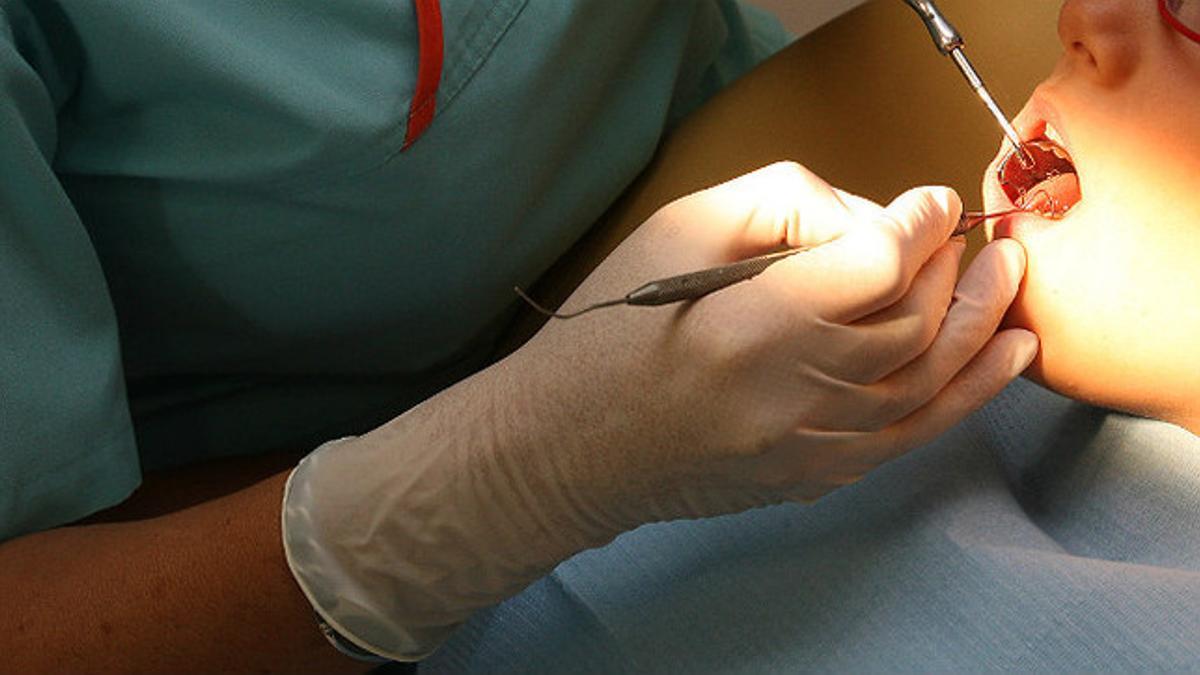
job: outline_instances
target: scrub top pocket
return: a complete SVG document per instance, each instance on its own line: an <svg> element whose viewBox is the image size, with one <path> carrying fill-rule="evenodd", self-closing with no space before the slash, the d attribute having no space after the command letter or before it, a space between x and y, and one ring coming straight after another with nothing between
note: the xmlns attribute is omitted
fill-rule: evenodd
<svg viewBox="0 0 1200 675"><path fill-rule="evenodd" d="M65 175L140 177L286 193L313 189L378 168L403 149L422 60L416 2L412 0L360 0L332 5L321 0L297 0L289 3L193 2L156 3L151 11L143 2L102 3L62 2L65 19L80 29L66 33L86 70L60 114L61 145L54 169ZM529 0L440 0L442 61L432 122L448 108L483 64Z"/></svg>

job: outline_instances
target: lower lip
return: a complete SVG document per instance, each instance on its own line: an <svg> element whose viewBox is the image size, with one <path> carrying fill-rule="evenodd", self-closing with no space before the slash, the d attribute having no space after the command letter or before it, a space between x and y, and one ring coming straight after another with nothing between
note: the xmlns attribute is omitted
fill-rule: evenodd
<svg viewBox="0 0 1200 675"><path fill-rule="evenodd" d="M1052 227L1060 221L1049 219L1037 214L1025 212L1009 215L995 221L992 227L992 239L1009 238L1020 240Z"/></svg>

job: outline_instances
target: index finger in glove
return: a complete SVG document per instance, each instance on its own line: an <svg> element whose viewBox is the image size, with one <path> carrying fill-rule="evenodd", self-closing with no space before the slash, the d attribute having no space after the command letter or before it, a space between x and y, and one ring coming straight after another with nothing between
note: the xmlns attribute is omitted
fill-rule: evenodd
<svg viewBox="0 0 1200 675"><path fill-rule="evenodd" d="M815 246L828 242L844 234L846 227L855 224L844 215L851 211L846 200L852 200L855 208L865 201L836 189L804 167L794 162L779 162L702 191L673 204L680 216L688 219L691 236L715 239L729 261L757 255L784 245L792 247Z"/></svg>
<svg viewBox="0 0 1200 675"><path fill-rule="evenodd" d="M770 268L763 276L795 290L799 301L812 308L818 316L833 323L848 324L891 306L904 297L916 276L935 252L949 239L963 207L957 194L948 188L927 187L909 190L872 217L862 208L842 211L840 218L855 221L841 226L841 236L810 251L792 257Z"/></svg>

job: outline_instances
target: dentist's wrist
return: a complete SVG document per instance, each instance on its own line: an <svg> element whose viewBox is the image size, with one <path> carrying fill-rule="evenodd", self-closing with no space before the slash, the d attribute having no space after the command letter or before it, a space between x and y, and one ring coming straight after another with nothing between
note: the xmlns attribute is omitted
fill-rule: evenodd
<svg viewBox="0 0 1200 675"><path fill-rule="evenodd" d="M289 567L317 612L346 639L367 651L398 660L417 660L427 655L475 611L509 598L579 550L604 543L617 534L611 527L592 521L590 511L578 508L582 496L554 479L554 466L541 461L555 449L544 430L529 426L504 402L522 394L503 373L484 373L447 391L364 436L323 446L304 460L292 474L284 497L283 530Z"/></svg>

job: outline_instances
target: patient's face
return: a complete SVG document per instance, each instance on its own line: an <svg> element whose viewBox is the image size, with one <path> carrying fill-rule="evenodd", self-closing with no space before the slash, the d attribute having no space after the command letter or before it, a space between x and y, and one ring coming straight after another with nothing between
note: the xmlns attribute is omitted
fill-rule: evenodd
<svg viewBox="0 0 1200 675"><path fill-rule="evenodd" d="M1042 353L1029 374L1062 393L1088 401L1176 422L1200 433L1200 47L1165 24L1152 0L1067 0L1058 25L1064 53L1054 72L1038 89L1015 123L1023 138L1060 137L1077 170L1080 199L1058 222L1027 214L999 221L989 229L992 236L1014 236L1027 248L1029 265L1024 287L1006 321L1034 330L1042 338ZM997 164L985 176L984 192L988 210L1004 209L1011 202L995 177Z"/></svg>

